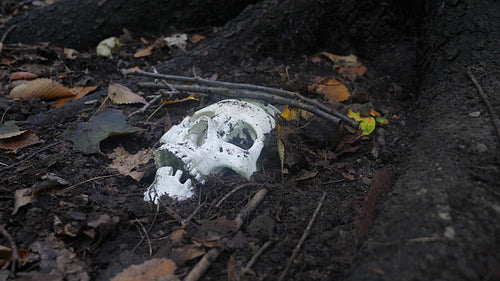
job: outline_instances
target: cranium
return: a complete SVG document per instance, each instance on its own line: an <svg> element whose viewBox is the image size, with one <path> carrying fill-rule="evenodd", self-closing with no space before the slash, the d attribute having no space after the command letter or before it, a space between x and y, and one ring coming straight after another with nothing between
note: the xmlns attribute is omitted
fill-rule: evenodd
<svg viewBox="0 0 500 281"><path fill-rule="evenodd" d="M158 168L168 166L187 171L198 180L203 182L203 176L229 169L248 179L257 169L257 161L264 146L265 134L269 133L275 126L274 114L280 112L275 108L269 105L265 106L260 103L231 99L221 101L195 112L193 116L187 117L178 125L172 127L160 140L161 146L155 153L155 163ZM153 184L146 193L149 194L153 188L160 196L159 187Z"/></svg>

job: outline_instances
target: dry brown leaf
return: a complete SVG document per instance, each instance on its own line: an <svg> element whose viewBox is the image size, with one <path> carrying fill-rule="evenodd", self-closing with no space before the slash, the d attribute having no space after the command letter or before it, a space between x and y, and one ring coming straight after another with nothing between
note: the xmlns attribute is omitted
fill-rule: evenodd
<svg viewBox="0 0 500 281"><path fill-rule="evenodd" d="M138 280L147 281L155 281L160 279L160 277L164 277L173 275L176 269L176 265L173 260L162 258L163 259L154 258L139 265L132 265L111 279L113 281L134 281Z"/></svg>
<svg viewBox="0 0 500 281"><path fill-rule="evenodd" d="M145 57L151 55L154 48L154 44L139 50L132 56L136 58L142 57Z"/></svg>
<svg viewBox="0 0 500 281"><path fill-rule="evenodd" d="M320 81L309 86L308 87L309 90L326 96L329 99L334 100L339 102L347 100L349 98L350 94L348 90L345 85L344 85L339 81L334 78L325 78Z"/></svg>
<svg viewBox="0 0 500 281"><path fill-rule="evenodd" d="M30 72L15 72L11 74L9 80L9 84L11 81L25 79L29 79L36 78L37 76L37 75Z"/></svg>
<svg viewBox="0 0 500 281"><path fill-rule="evenodd" d="M28 194L31 189L30 188L26 188L24 189L19 189L15 191L15 197L14 208L12 214L13 215L14 215L18 212L19 208L28 204L32 203L35 199L29 194Z"/></svg>
<svg viewBox="0 0 500 281"><path fill-rule="evenodd" d="M145 173L141 171L137 171L137 168L141 165L148 163L153 157L153 149L145 149L140 151L135 154L129 154L122 146L118 146L112 153L107 156L113 160L109 167L117 169L119 173L131 177L137 181L141 180L144 174Z"/></svg>
<svg viewBox="0 0 500 281"><path fill-rule="evenodd" d="M206 252L204 247L193 244L189 244L191 245L186 245L182 247L177 248L173 248L171 253L169 257L175 262L177 266L181 266L182 265L187 261L191 260L203 255Z"/></svg>
<svg viewBox="0 0 500 281"><path fill-rule="evenodd" d="M15 152L20 149L29 146L39 143L43 143L43 140L40 140L37 135L36 135L30 130L26 131L21 131L1 135L4 137L10 134L13 136L6 138L0 139L0 148L5 149L11 150ZM21 134L18 133L21 132Z"/></svg>
<svg viewBox="0 0 500 281"><path fill-rule="evenodd" d="M39 78L13 88L9 96L14 99L29 99L34 98L47 99L51 99L70 96L75 96L69 89L50 79L46 78Z"/></svg>
<svg viewBox="0 0 500 281"><path fill-rule="evenodd" d="M179 229L174 231L170 234L170 238L173 243L176 244L180 243L183 236L187 232L183 229Z"/></svg>
<svg viewBox="0 0 500 281"><path fill-rule="evenodd" d="M67 59L71 59L72 60L76 58L78 53L76 50L69 48L64 48L63 51Z"/></svg>
<svg viewBox="0 0 500 281"><path fill-rule="evenodd" d="M108 92L112 101L118 104L125 104L140 103L147 104L146 100L142 97L136 94L128 88L120 84L116 83L109 85L108 90Z"/></svg>
<svg viewBox="0 0 500 281"><path fill-rule="evenodd" d="M317 57L323 56L327 58L334 63L335 66L353 66L357 64L358 63L357 56L356 56L352 54L348 56L340 56L336 55L326 52L322 52L317 55Z"/></svg>

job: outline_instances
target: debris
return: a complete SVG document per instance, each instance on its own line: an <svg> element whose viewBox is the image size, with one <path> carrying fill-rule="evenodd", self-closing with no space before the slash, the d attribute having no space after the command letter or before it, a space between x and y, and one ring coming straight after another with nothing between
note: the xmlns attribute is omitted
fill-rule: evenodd
<svg viewBox="0 0 500 281"><path fill-rule="evenodd" d="M127 87L117 83L116 83L109 85L108 90L109 95L111 100L116 103L119 104L127 104L140 103L147 104L146 100L142 97L138 95L128 88Z"/></svg>
<svg viewBox="0 0 500 281"><path fill-rule="evenodd" d="M346 86L336 79L334 78L325 78L307 87L309 90L325 96L330 100L338 102L346 101L351 96Z"/></svg>
<svg viewBox="0 0 500 281"><path fill-rule="evenodd" d="M153 157L153 149L144 149L139 151L135 154L130 154L120 145L110 154L108 154L108 158L113 159L113 162L108 166L111 168L117 169L119 173L131 177L137 181L141 180L145 172L139 171L139 166L148 163Z"/></svg>
<svg viewBox="0 0 500 281"><path fill-rule="evenodd" d="M171 49L173 45L177 47L183 51L185 51L185 48L187 44L187 38L188 40L187 34L183 33L175 33L177 34L173 34L169 37L162 38L167 44Z"/></svg>
<svg viewBox="0 0 500 281"><path fill-rule="evenodd" d="M145 281L168 280L178 280L176 279L162 279L171 276L175 278L173 275L177 267L174 261L165 258L157 259L159 258L154 258L139 265L132 265L111 279L113 281L131 281L140 280Z"/></svg>
<svg viewBox="0 0 500 281"><path fill-rule="evenodd" d="M87 154L96 153L101 153L99 146L100 142L110 136L115 135L129 134L143 130L140 128L134 127L129 125L126 120L126 116L119 110L112 109L99 112L90 118L89 122L83 122L77 123L76 127L69 128L64 132L63 136L74 143L74 149Z"/></svg>
<svg viewBox="0 0 500 281"><path fill-rule="evenodd" d="M98 56L102 56L112 58L112 55L118 51L122 44L121 44L119 39L115 37L111 37L101 41L98 45L96 49L96 52Z"/></svg>
<svg viewBox="0 0 500 281"><path fill-rule="evenodd" d="M67 88L52 80L47 78L39 78L23 84L16 86L11 92L9 96L13 99L31 99L35 98L46 99L53 99L63 97L74 96L74 95L69 88Z"/></svg>

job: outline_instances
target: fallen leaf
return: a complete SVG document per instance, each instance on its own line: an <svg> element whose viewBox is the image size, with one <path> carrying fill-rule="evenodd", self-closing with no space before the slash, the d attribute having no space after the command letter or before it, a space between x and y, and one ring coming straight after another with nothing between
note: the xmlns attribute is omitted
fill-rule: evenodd
<svg viewBox="0 0 500 281"><path fill-rule="evenodd" d="M183 229L178 229L174 231L170 234L170 238L171 240L174 244L178 244L180 243L183 236L187 232Z"/></svg>
<svg viewBox="0 0 500 281"><path fill-rule="evenodd" d="M198 35L200 34L195 34L191 36L189 40L190 40L191 43L195 44L200 41L206 38L204 37L206 36Z"/></svg>
<svg viewBox="0 0 500 281"><path fill-rule="evenodd" d="M168 276L173 275L177 267L174 261L164 258L160 259L154 258L139 265L132 265L111 279L113 281L134 281L138 280L147 281L155 281Z"/></svg>
<svg viewBox="0 0 500 281"><path fill-rule="evenodd" d="M142 57L145 57L151 55L154 48L154 44L144 48L140 49L132 56L136 58Z"/></svg>
<svg viewBox="0 0 500 281"><path fill-rule="evenodd" d="M317 60L321 56L325 57L334 63L334 67L338 68L338 72L343 75L347 77L348 79L353 80L358 76L360 77L364 75L367 69L366 67L361 64L358 60L357 56L352 54L348 56L340 56L336 55L326 52L321 52L320 54L316 55L313 59Z"/></svg>
<svg viewBox="0 0 500 281"><path fill-rule="evenodd" d="M96 48L96 52L98 56L102 56L111 58L113 54L117 52L117 51L121 46L122 45L117 37L111 37L101 41Z"/></svg>
<svg viewBox="0 0 500 281"><path fill-rule="evenodd" d="M117 83L115 83L108 86L108 92L112 101L118 104L125 104L140 103L147 104L147 101L142 97L138 95L128 88L127 87Z"/></svg>
<svg viewBox="0 0 500 281"><path fill-rule="evenodd" d="M313 114L304 110L298 108L294 108L290 109L291 108L287 105L285 110L281 113L281 116L287 120L291 121L292 120L299 121L300 119L309 120L313 117Z"/></svg>
<svg viewBox="0 0 500 281"><path fill-rule="evenodd" d="M29 79L36 78L37 76L37 75L30 72L15 72L11 74L9 80L9 84L11 81L25 79Z"/></svg>
<svg viewBox="0 0 500 281"><path fill-rule="evenodd" d="M205 254L205 248L201 246L193 245L195 244L189 244L191 245L186 245L182 247L177 248L173 248L169 258L174 261L177 266L181 266L182 265L187 261L194 259Z"/></svg>
<svg viewBox="0 0 500 281"><path fill-rule="evenodd" d="M309 90L325 96L329 99L333 100L338 102L345 101L349 98L350 94L346 86L341 83L341 82L334 78L325 78L320 81L309 86L308 87Z"/></svg>
<svg viewBox="0 0 500 281"><path fill-rule="evenodd" d="M76 58L78 53L76 50L69 48L64 48L63 51L67 59L71 59L72 60Z"/></svg>
<svg viewBox="0 0 500 281"><path fill-rule="evenodd" d="M134 180L139 181L143 178L144 172L138 170L139 166L148 163L153 157L154 149L144 149L140 151L135 154L129 154L120 144L112 153L108 155L108 158L113 159L113 162L108 166L111 168L117 169L119 173L128 176L132 177Z"/></svg>
<svg viewBox="0 0 500 281"><path fill-rule="evenodd" d="M69 89L50 79L46 78L39 78L23 84L16 86L11 92L9 96L13 99L29 99L34 98L47 99L51 99L70 96L75 96Z"/></svg>
<svg viewBox="0 0 500 281"><path fill-rule="evenodd" d="M7 247L3 246L0 245L0 268L2 268L5 264L9 263L12 256L12 249ZM28 260L31 253L27 250L23 249L19 249L17 250L18 256L18 261L25 262Z"/></svg>
<svg viewBox="0 0 500 281"><path fill-rule="evenodd" d="M371 117L360 117L360 113L359 112L355 112L350 109L349 109L347 117L354 119L356 121L360 122L360 127L363 132L363 135L368 135L372 133L374 131L376 122L374 118L370 116Z"/></svg>
<svg viewBox="0 0 500 281"><path fill-rule="evenodd" d="M389 122L387 118L383 117L377 116L375 119L377 123L381 124L379 125L384 125L389 124Z"/></svg>
<svg viewBox="0 0 500 281"><path fill-rule="evenodd" d="M19 208L31 203L35 200L34 199L30 194L30 188L26 188L24 189L20 189L16 190L14 195L15 197L14 206L13 210L12 215L14 215L18 212Z"/></svg>
<svg viewBox="0 0 500 281"><path fill-rule="evenodd" d="M15 125L15 121L9 121L4 124L0 125L0 148L10 150L14 152L22 148L44 142L41 140L30 130L21 130Z"/></svg>
<svg viewBox="0 0 500 281"><path fill-rule="evenodd" d="M187 44L186 42L187 40L187 34L183 33L175 33L177 34L173 34L169 37L162 38L167 44L171 49L173 45L177 47L183 51L185 51L185 48Z"/></svg>
<svg viewBox="0 0 500 281"><path fill-rule="evenodd" d="M353 66L357 64L358 63L357 56L356 56L352 54L348 56L342 56L336 55L326 52L322 52L317 55L317 57L318 57L322 56L327 58L335 64L333 65L349 66Z"/></svg>
<svg viewBox="0 0 500 281"><path fill-rule="evenodd" d="M235 233L238 229L238 227L234 221L228 220L226 216L223 216L207 222L205 222L193 235L191 239L200 242L207 242L216 241L222 238L226 237L230 237L231 234Z"/></svg>
<svg viewBox="0 0 500 281"><path fill-rule="evenodd" d="M295 177L295 180L298 181L309 179L315 177L318 173L319 172L315 170L311 171L304 170L301 174Z"/></svg>
<svg viewBox="0 0 500 281"><path fill-rule="evenodd" d="M80 122L74 127L69 128L64 132L63 136L74 143L74 149L87 154L96 153L101 153L99 146L100 142L110 136L114 135L129 134L142 130L143 129L131 126L127 123L126 118L122 111L111 109L99 112L90 118L89 122Z"/></svg>
<svg viewBox="0 0 500 281"><path fill-rule="evenodd" d="M89 93L95 90L99 86L87 86L83 87L75 87L70 89L70 91L75 95L71 97L67 97L59 98L56 107L59 107L65 104L70 101L75 101L83 97Z"/></svg>

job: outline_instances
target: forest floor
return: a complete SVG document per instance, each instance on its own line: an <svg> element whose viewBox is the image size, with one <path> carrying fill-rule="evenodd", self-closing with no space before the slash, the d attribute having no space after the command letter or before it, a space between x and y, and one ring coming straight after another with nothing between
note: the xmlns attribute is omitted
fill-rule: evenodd
<svg viewBox="0 0 500 281"><path fill-rule="evenodd" d="M463 234L468 228L466 224L437 224L435 233L432 220L454 221L468 196L475 198L466 205L472 208L482 205L469 219L487 226L478 237L499 234L498 221L500 210L498 184L498 146L489 115L464 69L460 74L464 84L455 86L457 91L467 84L466 105L460 113L444 106L447 98L435 99L420 95L414 68L416 37L400 45L382 48L376 57L360 59L355 69L321 55L309 54L286 61L269 58L240 65L231 65L222 57L211 66L200 60L176 74L233 82L289 89L317 99L347 114L349 109L369 116L376 111L387 119L387 124L378 124L371 134L363 135L344 126L338 127L316 117L311 120L280 120L280 137L285 143L285 162L282 170L276 144L277 130L269 134L262 157L262 167L249 181L231 172L208 176L204 184L197 183L194 197L183 201L163 197L159 206L143 201L144 193L153 181L156 170L151 153L166 130L193 112L224 98L198 94L195 99L187 99L191 93L166 96L142 113L135 114L125 121L130 127L116 136L113 131L95 143L93 153L84 153L68 132L105 112L118 112L124 117L140 109L142 103L118 104L107 98L109 84L118 83L145 97L159 92L139 87L138 83L154 79L121 75L120 69L139 69L152 72L153 67L184 53L179 47L157 46L139 56L133 54L152 45L156 39L148 36L123 34L122 45L111 58L97 56L94 50L76 52L44 43L33 45L3 45L0 66L0 127L13 120L19 128L19 136L2 135L0 157L0 224L6 227L0 238L0 266L8 265L13 241L22 256L12 277L10 267L0 269L0 280L109 280L126 280L126 275L145 274L151 279L173 273L182 280L210 249L225 248L200 280L277 280L282 273L289 280L345 280L356 275L390 279L393 266L372 254L385 242L382 253L388 253L401 243L418 245L420 251L430 252L439 243L451 245L470 240L474 233ZM94 87L85 97L56 107L58 100L33 99L17 100L8 97L15 83L12 73L27 72L55 81L69 88ZM440 178L456 180L450 186L468 186L471 176L486 198L477 198L469 191L460 193L460 199L450 197L440 204L439 215L428 215L414 205L420 202L412 183L422 181L429 166ZM456 251L449 259L464 262L460 277L472 280L498 280L495 255L481 241L472 256L490 266L469 264L458 256L468 251ZM310 87L334 78L341 81L351 95L344 102L333 101L336 94L317 94ZM489 94L499 85L498 65L483 63L473 69ZM238 229L232 221L261 190L268 191L262 201ZM412 218L416 228L423 225L419 219L429 219L430 236L414 233L409 220L407 227L398 229L395 219ZM467 120L460 122L465 126L479 122L487 131L483 137L459 128L449 114ZM437 131L453 137L449 142L431 138L434 150L426 150L425 136ZM467 165L457 165L450 177L446 164L458 155L469 160ZM211 34L188 34L187 50L195 47L199 39ZM426 255L427 261L408 261L424 272L426 263L444 263ZM119 158L130 164L131 171L119 171L116 164ZM429 113L436 121L432 126L422 126ZM498 249L498 235L496 239L484 238L483 242L494 241L490 249ZM305 233L307 237L294 257L294 250ZM412 272L400 273L400 280L411 278ZM390 225L390 233L384 232L384 220ZM498 94L490 101L499 108ZM458 67L445 70L456 75ZM363 269L362 273L353 273L356 267ZM423 146L423 154L414 151ZM64 182L55 184L51 177ZM370 233L375 223L375 237ZM433 152L444 152L433 158ZM143 152L142 162L136 159ZM363 65L365 73L358 72Z"/></svg>

